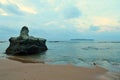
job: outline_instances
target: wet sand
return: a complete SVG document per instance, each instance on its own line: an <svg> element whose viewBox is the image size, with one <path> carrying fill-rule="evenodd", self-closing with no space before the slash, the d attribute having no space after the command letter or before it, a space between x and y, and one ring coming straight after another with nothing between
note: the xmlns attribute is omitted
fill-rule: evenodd
<svg viewBox="0 0 120 80"><path fill-rule="evenodd" d="M0 59L0 80L120 80L120 74L118 73L116 73L108 72L106 69L102 68L96 66L95 68L91 68L77 67L70 65L49 65L41 63L35 62L36 63L32 62L29 63L25 62L26 63L22 62L22 63L20 62L7 59Z"/></svg>

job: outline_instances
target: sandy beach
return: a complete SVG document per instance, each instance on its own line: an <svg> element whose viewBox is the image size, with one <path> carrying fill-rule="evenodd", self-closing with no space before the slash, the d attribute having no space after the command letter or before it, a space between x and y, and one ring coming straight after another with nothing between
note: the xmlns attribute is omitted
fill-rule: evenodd
<svg viewBox="0 0 120 80"><path fill-rule="evenodd" d="M7 59L0 59L0 80L120 80L120 74L118 73L112 73L107 71L107 70L96 66L95 68L91 68L77 67L70 65L50 65L39 63L24 63L20 62Z"/></svg>

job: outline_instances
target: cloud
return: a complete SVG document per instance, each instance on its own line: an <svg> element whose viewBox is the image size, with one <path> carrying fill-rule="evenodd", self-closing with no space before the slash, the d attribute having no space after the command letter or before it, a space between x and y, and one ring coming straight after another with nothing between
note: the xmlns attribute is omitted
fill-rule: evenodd
<svg viewBox="0 0 120 80"><path fill-rule="evenodd" d="M112 18L108 17L110 18L104 17L93 17L92 20L93 21L95 25L99 25L99 26L103 25L107 26L105 25L117 26L120 24L113 18Z"/></svg>
<svg viewBox="0 0 120 80"><path fill-rule="evenodd" d="M48 3L53 5L56 1L54 0L47 0Z"/></svg>
<svg viewBox="0 0 120 80"><path fill-rule="evenodd" d="M77 31L82 32L88 31L91 24L90 21L89 22L86 18L84 21L84 17L80 17L78 18L74 18L67 20L65 20L66 23L72 25L74 29L75 28Z"/></svg>
<svg viewBox="0 0 120 80"><path fill-rule="evenodd" d="M100 27L98 26L91 25L89 30L92 31L96 31L100 30Z"/></svg>
<svg viewBox="0 0 120 80"><path fill-rule="evenodd" d="M0 8L0 15L4 16L8 16L8 15L4 10Z"/></svg>
<svg viewBox="0 0 120 80"><path fill-rule="evenodd" d="M4 25L7 29L6 25L7 26L12 29L19 29L23 26L25 25L29 27L31 31L32 30L33 30L32 34L38 35L40 32L41 36L45 36L55 38L55 37L61 39L59 38L63 38L74 37L72 36L76 37L87 36L87 37L92 36L100 36L98 34L104 35L101 33L107 34L117 32L119 33L120 31L120 15L119 6L120 8L119 1L117 0L110 0L110 3L106 3L108 2L104 0L96 1L95 0L92 4L90 0L0 0L0 25ZM0 26L1 32L2 30L2 26ZM8 31L12 31L10 30L8 29ZM5 31L4 28L3 31ZM53 37L51 36L54 35ZM35 33L34 31L35 29Z"/></svg>
<svg viewBox="0 0 120 80"><path fill-rule="evenodd" d="M8 1L6 0L0 0L0 3L6 5L4 4L8 4Z"/></svg>
<svg viewBox="0 0 120 80"><path fill-rule="evenodd" d="M100 27L99 32L109 31L107 32L111 31L109 32L114 31L120 31L120 23L118 22L119 21L113 18L99 17L93 17L92 19L94 26L99 26Z"/></svg>
<svg viewBox="0 0 120 80"><path fill-rule="evenodd" d="M65 22L73 26L73 28L76 28L78 32L79 31L81 33L85 33L93 31L97 33L108 32L120 32L120 25L119 20L113 18L101 17L88 17L88 18L83 16L82 17L74 18L76 19L72 18L74 19L65 20Z"/></svg>
<svg viewBox="0 0 120 80"><path fill-rule="evenodd" d="M18 15L22 15L25 14L21 11L20 10L18 6L14 5L12 5L8 4L8 5L3 6L3 9L9 14L10 13Z"/></svg>
<svg viewBox="0 0 120 80"><path fill-rule="evenodd" d="M70 6L63 9L63 14L65 19L77 18L81 16L82 14L82 13L77 7L73 6Z"/></svg>
<svg viewBox="0 0 120 80"><path fill-rule="evenodd" d="M23 3L22 5L22 2L15 0L9 0L11 4L18 6L18 7L21 11L33 14L37 14L37 11L31 7L29 5L29 7L24 5Z"/></svg>
<svg viewBox="0 0 120 80"><path fill-rule="evenodd" d="M2 10L2 11L1 11L3 15L3 10L5 12L6 12L6 14L11 15L9 14L23 15L27 13L32 14L37 14L37 11L31 7L24 5L20 0L16 1L18 0L0 0L0 6ZM4 14L5 15L5 13Z"/></svg>
<svg viewBox="0 0 120 80"><path fill-rule="evenodd" d="M21 12L18 6L9 4L3 5L5 4L0 4L1 10L3 10L6 15L7 13L7 17L8 16L12 14L21 15L23 15L23 14L22 10Z"/></svg>

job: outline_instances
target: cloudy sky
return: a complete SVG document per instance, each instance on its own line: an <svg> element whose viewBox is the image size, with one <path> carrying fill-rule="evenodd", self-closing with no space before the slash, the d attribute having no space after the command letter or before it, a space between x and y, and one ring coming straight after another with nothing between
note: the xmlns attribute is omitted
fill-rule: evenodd
<svg viewBox="0 0 120 80"><path fill-rule="evenodd" d="M33 36L45 38L49 40L67 40L75 38L88 38L98 40L120 40L120 0L0 0L0 40L8 40L10 36L17 36L19 35L19 31L23 25L28 26L30 30L30 35L35 35Z"/></svg>

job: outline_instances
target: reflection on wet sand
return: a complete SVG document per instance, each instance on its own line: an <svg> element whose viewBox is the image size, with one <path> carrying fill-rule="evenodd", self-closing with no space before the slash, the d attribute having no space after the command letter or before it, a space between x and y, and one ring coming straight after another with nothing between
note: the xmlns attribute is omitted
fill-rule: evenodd
<svg viewBox="0 0 120 80"><path fill-rule="evenodd" d="M43 63L44 65L44 61L39 61L28 59L27 59L20 57L14 56L10 56L6 58L8 58L8 59L21 62L24 63Z"/></svg>

